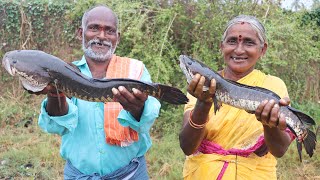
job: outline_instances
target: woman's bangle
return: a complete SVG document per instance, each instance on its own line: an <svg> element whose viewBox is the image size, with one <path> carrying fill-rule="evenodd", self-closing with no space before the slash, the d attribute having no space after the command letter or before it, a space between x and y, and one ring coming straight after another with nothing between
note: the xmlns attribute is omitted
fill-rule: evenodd
<svg viewBox="0 0 320 180"><path fill-rule="evenodd" d="M190 126L196 129L201 129L205 127L208 122L208 117L206 121L206 122L200 125L193 122L191 118L192 115L194 110L191 110L189 117L189 121L188 121Z"/></svg>
<svg viewBox="0 0 320 180"><path fill-rule="evenodd" d="M57 93L59 94L55 93L49 92L46 94L51 97L65 97L65 94L63 92Z"/></svg>

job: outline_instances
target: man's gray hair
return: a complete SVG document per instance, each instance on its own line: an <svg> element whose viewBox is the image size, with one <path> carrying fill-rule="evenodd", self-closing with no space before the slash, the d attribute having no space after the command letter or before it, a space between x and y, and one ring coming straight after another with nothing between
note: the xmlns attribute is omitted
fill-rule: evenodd
<svg viewBox="0 0 320 180"><path fill-rule="evenodd" d="M117 30L118 32L119 22L117 15L107 6L103 5L99 4L101 5L97 5L92 7L85 11L82 17L82 25L81 23L83 31L87 30L86 29L86 25L88 17L89 12L93 9L99 7L104 7L110 10L115 17L116 19L116 24Z"/></svg>
<svg viewBox="0 0 320 180"><path fill-rule="evenodd" d="M222 41L224 41L226 37L228 31L230 27L236 24L244 22L249 23L251 26L257 33L262 47L265 45L263 44L267 42L266 33L264 26L262 24L256 17L247 15L239 15L232 19L228 22L222 38Z"/></svg>

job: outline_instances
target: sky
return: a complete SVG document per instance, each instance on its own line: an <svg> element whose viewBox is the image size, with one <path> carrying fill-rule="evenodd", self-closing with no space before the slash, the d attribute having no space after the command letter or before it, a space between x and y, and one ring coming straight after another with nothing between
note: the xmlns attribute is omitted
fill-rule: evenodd
<svg viewBox="0 0 320 180"><path fill-rule="evenodd" d="M291 9L292 5L292 3L295 1L293 0L283 0L282 5L282 7L287 9ZM310 9L313 2L311 1L313 0L300 0L300 2L304 4L307 9Z"/></svg>

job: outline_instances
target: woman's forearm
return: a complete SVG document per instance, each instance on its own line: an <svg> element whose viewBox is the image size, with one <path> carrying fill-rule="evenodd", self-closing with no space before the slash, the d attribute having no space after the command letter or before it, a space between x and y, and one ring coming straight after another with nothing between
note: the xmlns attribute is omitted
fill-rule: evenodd
<svg viewBox="0 0 320 180"><path fill-rule="evenodd" d="M283 131L276 127L269 128L271 127L264 125L264 134L265 142L268 147L270 153L274 155L276 157L281 157L284 155L288 148L291 142L290 136L288 135L286 131Z"/></svg>
<svg viewBox="0 0 320 180"><path fill-rule="evenodd" d="M194 123L200 125L202 125L206 123L208 119L208 114L213 103L209 102L205 102L197 101L196 105L192 112L192 115L190 112L192 111L187 111L184 115L184 124L181 132L179 136L180 144L180 146L183 151L186 155L190 155L194 153L197 149L204 137L205 133L205 127L201 128L196 128L191 126L189 122L190 120Z"/></svg>

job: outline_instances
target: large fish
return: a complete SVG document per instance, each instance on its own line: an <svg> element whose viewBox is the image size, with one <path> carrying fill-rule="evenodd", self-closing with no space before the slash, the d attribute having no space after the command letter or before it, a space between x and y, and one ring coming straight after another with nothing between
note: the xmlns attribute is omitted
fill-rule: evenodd
<svg viewBox="0 0 320 180"><path fill-rule="evenodd" d="M278 103L280 99L278 95L271 91L263 88L250 86L241 84L234 81L229 80L225 79L220 75L211 69L201 62L184 55L181 55L179 58L181 68L187 78L189 84L195 74L198 73L206 78L206 85L208 86L211 79L216 79L216 88L215 97L213 97L215 112L219 109L219 102L221 102L238 108L243 109L250 113L254 113L257 108L262 101L266 99L270 100L272 99ZM316 145L316 134L306 127L315 125L315 121L310 117L304 113L300 111L289 106L280 106L280 113L284 114L285 116L287 126L293 133L297 138L297 144L299 156L301 161L302 142L308 155L312 158Z"/></svg>
<svg viewBox="0 0 320 180"><path fill-rule="evenodd" d="M38 50L18 50L7 52L3 58L2 65L11 75L18 75L24 88L33 92L38 92L43 90L48 84L52 84L54 86L60 91L64 92L67 96L71 97L72 96L89 101L102 102L109 102L113 101L113 94L111 88L116 87L123 86L130 91L134 88L138 89L144 93L172 104L184 104L188 102L188 99L183 92L176 88L158 83L149 83L131 79L124 78L112 79L99 79L89 78L62 60L54 56Z"/></svg>

